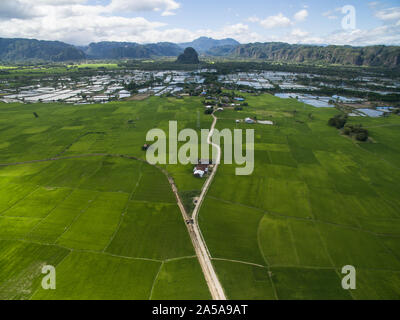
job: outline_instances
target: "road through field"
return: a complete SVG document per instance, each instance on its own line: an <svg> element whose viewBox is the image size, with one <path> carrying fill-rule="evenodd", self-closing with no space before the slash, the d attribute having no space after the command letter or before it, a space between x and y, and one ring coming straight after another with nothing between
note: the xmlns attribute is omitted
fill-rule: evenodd
<svg viewBox="0 0 400 320"><path fill-rule="evenodd" d="M212 172L203 186L202 191L191 218L186 211L180 197L178 190L174 181L163 168L162 170L167 176L173 191L177 199L177 202L187 226L189 234L195 250L207 284L209 288L213 300L227 300L226 296L211 261L211 257L205 241L202 235L198 222L198 215L206 194L216 174L221 157L221 150L220 146L212 143L211 139L218 119L212 114L214 120L211 127L207 142L210 145L214 146L218 151L216 163ZM193 224L189 222L193 220Z"/></svg>
<svg viewBox="0 0 400 320"><path fill-rule="evenodd" d="M191 226L193 227L193 232L191 235L194 246L205 276L208 285L211 293L214 300L227 300L221 284L216 273L211 261L211 257L205 241L201 232L198 222L198 215L205 197L212 182L216 174L221 158L221 149L219 145L212 143L212 138L216 124L218 119L212 114L214 120L212 124L210 132L208 136L207 143L217 149L217 157L215 165L210 175L204 185L202 191L192 215L193 223Z"/></svg>
<svg viewBox="0 0 400 320"><path fill-rule="evenodd" d="M200 196L193 213L192 218L190 218L185 209L181 200L178 189L173 179L165 169L155 166L162 171L167 178L176 197L178 205L184 219L197 256L213 300L227 300L223 289L211 261L211 257L198 223L198 215L202 204L209 188L216 174L221 158L221 147L211 142L217 120L213 113L213 121L207 141L208 144L211 145L217 149L217 157L215 165L210 175L207 179L204 185ZM102 157L106 156L113 157L118 157L147 162L145 160L132 156L111 154L97 153L87 154L59 157L54 157L46 159L0 164L0 167L5 166L10 166L62 160L73 159L88 157ZM193 224L189 222L193 220Z"/></svg>

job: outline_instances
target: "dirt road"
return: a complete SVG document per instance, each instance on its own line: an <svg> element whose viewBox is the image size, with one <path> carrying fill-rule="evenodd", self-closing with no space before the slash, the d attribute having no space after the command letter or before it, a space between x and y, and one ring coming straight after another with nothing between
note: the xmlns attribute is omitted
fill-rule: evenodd
<svg viewBox="0 0 400 320"><path fill-rule="evenodd" d="M208 178L204 185L200 196L193 212L192 218L194 222L192 226L193 229L194 239L192 239L194 245L201 265L211 293L214 300L227 300L221 284L216 273L211 261L211 257L205 241L198 223L198 215L205 197L214 178L221 160L221 149L219 145L212 143L212 138L217 120L218 120L213 113L214 122L213 121L207 141L209 145L211 145L217 149L217 156L216 163L211 174Z"/></svg>
<svg viewBox="0 0 400 320"><path fill-rule="evenodd" d="M217 149L218 154L214 168L204 185L197 204L194 210L192 218L187 214L180 197L178 190L174 181L165 169L155 166L162 171L167 178L176 197L178 205L187 226L188 231L197 256L212 297L215 300L227 300L221 284L216 273L211 261L211 257L208 249L201 232L198 222L198 215L202 204L209 188L216 174L221 158L221 148L211 142L216 123L218 119L213 115L213 119L214 119L207 142ZM37 160L0 164L0 166L8 166L28 164L53 161L82 158L85 157L102 157L106 156L113 157L119 157L146 162L145 160L131 156L111 154L96 153L94 154L88 154L59 157L54 157L41 160ZM189 223L192 219L193 223Z"/></svg>

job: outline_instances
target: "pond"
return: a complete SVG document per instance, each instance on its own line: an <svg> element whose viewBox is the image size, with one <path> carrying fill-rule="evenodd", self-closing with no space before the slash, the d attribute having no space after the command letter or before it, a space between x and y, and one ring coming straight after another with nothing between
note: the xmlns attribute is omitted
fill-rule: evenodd
<svg viewBox="0 0 400 320"><path fill-rule="evenodd" d="M331 99L328 97L320 97L317 100L317 96L309 95L300 95L292 93L278 93L274 96L284 99L291 99L289 98L296 99L296 97L298 97L298 101L319 108L331 108L335 105L331 105L327 102Z"/></svg>
<svg viewBox="0 0 400 320"><path fill-rule="evenodd" d="M385 112L369 109L358 109L356 110L370 117L379 117L383 115L384 113Z"/></svg>

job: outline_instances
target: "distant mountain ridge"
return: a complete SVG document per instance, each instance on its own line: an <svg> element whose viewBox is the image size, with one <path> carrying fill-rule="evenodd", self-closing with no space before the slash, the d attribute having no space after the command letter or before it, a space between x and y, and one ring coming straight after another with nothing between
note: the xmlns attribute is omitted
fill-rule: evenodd
<svg viewBox="0 0 400 320"><path fill-rule="evenodd" d="M230 45L237 46L241 44L233 39L227 39L217 40L205 37L201 37L193 41L193 42L177 44L168 42L164 42L152 44L142 44L127 42L106 42L92 43L86 47L80 47L89 58L102 59L142 58L149 58L153 56L159 57L164 56L177 56L183 53L185 48L190 47L201 53L205 53L212 48L217 48L221 46Z"/></svg>
<svg viewBox="0 0 400 320"><path fill-rule="evenodd" d="M179 46L184 49L184 48L191 47L195 49L197 51L201 53L205 53L211 49L214 48L225 46L237 46L241 44L237 41L231 38L229 38L218 40L206 37L201 37L191 42L184 43L180 43Z"/></svg>
<svg viewBox="0 0 400 320"><path fill-rule="evenodd" d="M10 62L49 61L55 62L72 61L77 61L85 59L134 59L158 57L176 57L182 54L185 48L191 47L204 55L236 58L255 59L266 61L272 61L302 63L316 63L396 68L400 66L400 47L383 45L363 47L340 46L330 45L326 46L289 44L276 42L270 43L259 43L241 44L233 39L214 40L210 38L202 37L189 43L176 44L169 42L163 42L151 44L140 44L132 42L104 42L92 43L87 46L75 46L57 41L43 41L28 39L10 39L0 38L0 60Z"/></svg>
<svg viewBox="0 0 400 320"><path fill-rule="evenodd" d="M142 45L137 43L125 42L101 42L97 43L92 43L86 47L81 47L88 58L99 59L104 59L145 58L149 58L153 56L176 56L182 53L183 49L176 44L167 42L163 42L159 43Z"/></svg>
<svg viewBox="0 0 400 320"><path fill-rule="evenodd" d="M319 63L364 66L381 66L393 68L400 66L400 46L383 46L385 45L363 47L341 46L330 45L326 46L302 45L293 45L285 43L251 43L237 46L227 46L215 48L208 51L207 54L218 56L229 56L233 58L244 58L286 62L306 63Z"/></svg>
<svg viewBox="0 0 400 320"><path fill-rule="evenodd" d="M58 62L72 60L80 60L85 58L85 54L80 50L74 46L58 41L43 41L28 39L12 39L0 38L0 60L5 61L29 61L38 60Z"/></svg>

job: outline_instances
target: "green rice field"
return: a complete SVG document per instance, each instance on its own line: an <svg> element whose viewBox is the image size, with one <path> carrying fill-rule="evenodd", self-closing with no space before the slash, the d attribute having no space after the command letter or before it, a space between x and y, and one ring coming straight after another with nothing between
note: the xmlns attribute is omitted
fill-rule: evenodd
<svg viewBox="0 0 400 320"><path fill-rule="evenodd" d="M184 99L151 97L143 101L116 102L98 105L28 104L0 104L0 164L9 164L0 168L0 299L79 299L162 299L212 299L208 289L175 197L164 173L158 168L147 164L142 149L148 130L155 128L168 129L169 120L177 120L179 128L209 129L213 119L205 114L200 98L188 97ZM387 118L351 118L352 123L361 123L369 130L372 142L360 143L341 135L338 130L327 125L328 119L340 112L333 108L316 108L291 100L284 100L268 95L255 96L245 95L249 106L240 112L228 109L218 113L218 129L255 129L255 168L252 176L235 176L235 165L221 165L199 214L199 223L218 275L228 299L270 300L315 299L400 299L400 143L400 117L393 115ZM193 177L193 165L168 165L162 166L174 179L180 193L189 193L202 188L204 181ZM341 268L351 264L357 269L357 290L345 291L341 286ZM41 288L41 267L52 264L57 270L57 290L47 290ZM248 117L274 121L274 126L238 124L234 120Z"/></svg>
<svg viewBox="0 0 400 320"><path fill-rule="evenodd" d="M232 165L222 165L209 192L200 217L200 226L229 299L400 299L400 199L398 195L400 176L400 145L396 142L400 136L400 119L397 115L386 118L353 118L350 122L361 123L369 130L374 142L359 143L341 135L338 130L327 126L328 119L339 112L334 109L313 108L292 100L281 100L271 96L265 95L260 97L246 97L250 106L240 118L235 111L225 111L219 114L218 128L248 128L252 125L236 124L234 120L250 116L274 121L274 126L255 125L255 169L252 176L236 176ZM353 265L357 271L357 290L346 291L341 288L342 268L346 265Z"/></svg>

